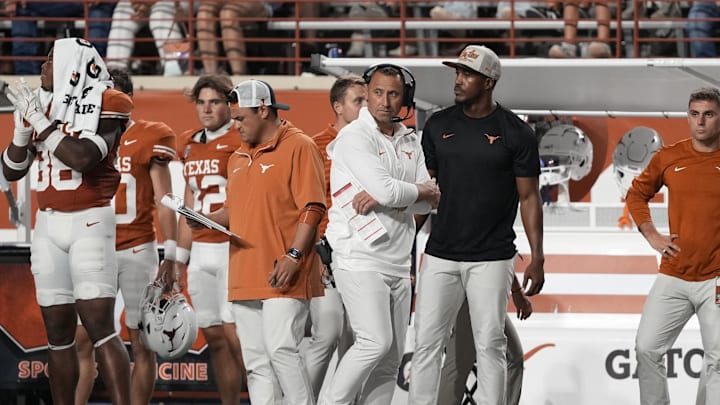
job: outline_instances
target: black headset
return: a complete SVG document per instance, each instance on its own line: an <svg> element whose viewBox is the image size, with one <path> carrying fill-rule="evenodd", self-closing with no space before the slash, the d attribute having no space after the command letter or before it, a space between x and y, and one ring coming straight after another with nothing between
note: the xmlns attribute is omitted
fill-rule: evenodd
<svg viewBox="0 0 720 405"><path fill-rule="evenodd" d="M412 111L415 107L414 96L416 83L415 78L410 70L404 66L387 63L381 63L370 66L362 75L363 79L368 85L374 73L379 69L389 67L399 70L403 78L403 97L402 106L407 108L405 117L394 117L392 121L399 122L412 117Z"/></svg>

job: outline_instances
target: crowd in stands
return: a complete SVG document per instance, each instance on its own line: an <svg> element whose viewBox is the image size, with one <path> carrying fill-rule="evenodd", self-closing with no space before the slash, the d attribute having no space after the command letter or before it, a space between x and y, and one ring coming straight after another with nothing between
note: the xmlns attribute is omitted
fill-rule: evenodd
<svg viewBox="0 0 720 405"><path fill-rule="evenodd" d="M88 37L110 66L128 68L135 74L181 75L191 69L192 73L267 74L292 74L292 59L299 57L306 61L312 53L326 53L329 48L340 48L334 53L349 57L383 57L442 56L453 55L468 42L487 42L498 54L515 57L534 56L557 58L591 57L595 58L672 56L713 57L717 55L715 37L720 18L720 9L714 1L689 1L635 2L628 0L613 0L569 2L537 1L452 1L420 2L414 1L348 2L280 2L213 0L117 0L49 2L0 0L0 74L39 74L40 63L52 39L70 35ZM559 24L547 29L483 29L452 28L453 23L494 20L509 21L532 20L556 20ZM448 23L443 29L407 29L401 24L402 30L363 29L352 21L440 21ZM297 18L324 21L347 20L348 29L315 29L273 28L270 21L293 21ZM619 21L653 20L671 22L678 18L688 18L686 23L668 28L639 30L639 42L632 29L616 30L610 24ZM597 25L591 29L578 29L578 21L593 21ZM434 52L428 51L430 41L434 43ZM650 38L660 38L656 44Z"/></svg>

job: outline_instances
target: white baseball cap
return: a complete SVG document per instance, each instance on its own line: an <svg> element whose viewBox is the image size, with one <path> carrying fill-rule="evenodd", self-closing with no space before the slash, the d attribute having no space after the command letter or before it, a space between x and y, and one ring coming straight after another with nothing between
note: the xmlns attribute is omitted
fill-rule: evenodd
<svg viewBox="0 0 720 405"><path fill-rule="evenodd" d="M483 75L497 81L501 75L501 68L500 61L496 53L484 46L480 45L469 45L463 49L456 61L442 61L444 65L456 68L461 67Z"/></svg>
<svg viewBox="0 0 720 405"><path fill-rule="evenodd" d="M258 80L251 79L251 80L244 81L235 86L228 96L230 104L234 104L241 108L250 108L257 107L264 105L282 110L290 110L289 106L285 104L277 103L273 89L267 82Z"/></svg>

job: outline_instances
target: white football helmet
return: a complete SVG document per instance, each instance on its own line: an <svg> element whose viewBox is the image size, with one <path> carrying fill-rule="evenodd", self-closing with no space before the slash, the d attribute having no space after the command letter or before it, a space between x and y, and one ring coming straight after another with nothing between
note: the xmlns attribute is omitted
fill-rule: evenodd
<svg viewBox="0 0 720 405"><path fill-rule="evenodd" d="M164 286L157 281L146 286L140 306L140 327L142 343L160 356L166 359L175 359L185 355L197 339L198 329L195 312L187 302L184 295L176 292L164 293Z"/></svg>
<svg viewBox="0 0 720 405"><path fill-rule="evenodd" d="M633 179L643 171L649 163L653 154L659 150L663 145L662 138L654 129L642 126L638 126L630 130L621 138L616 147L613 154L613 171L616 182L622 196L624 198L632 183Z"/></svg>
<svg viewBox="0 0 720 405"><path fill-rule="evenodd" d="M591 141L578 127L571 125L557 125L548 130L542 137L539 144L539 149L541 164L540 186L544 186L561 184L571 179L576 181L585 177L591 170L593 154L593 149Z"/></svg>

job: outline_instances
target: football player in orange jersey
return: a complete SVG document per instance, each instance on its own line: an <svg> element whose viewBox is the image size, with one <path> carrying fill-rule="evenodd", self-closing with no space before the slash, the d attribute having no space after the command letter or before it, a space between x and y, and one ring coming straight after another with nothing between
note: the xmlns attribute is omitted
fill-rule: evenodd
<svg viewBox="0 0 720 405"><path fill-rule="evenodd" d="M168 163L176 157L176 135L165 123L140 120L131 120L121 140L116 167L121 172L121 180L115 200L116 226L116 250L118 266L118 284L123 297L125 312L125 322L131 342L134 362L131 378L132 395L131 404L141 405L150 403L157 373L156 354L142 344L139 331L141 301L144 289L156 276L161 277L173 271L176 248L177 220L175 212L158 202L164 195L172 192L171 176ZM76 337L78 354L80 358L80 377L76 394L76 405L87 404L94 382L95 372L93 351L84 328L79 325ZM111 69L110 73L116 89L133 96L133 82L125 70ZM153 213L157 209L159 230L164 240L164 259L158 272L158 258Z"/></svg>
<svg viewBox="0 0 720 405"><path fill-rule="evenodd" d="M240 351L240 344L235 331L235 324L228 300L228 279L229 241L227 236L218 231L208 229L190 230L184 218L179 219L177 259L182 270L187 263L188 289L197 317L198 325L207 340L218 390L223 404L238 405L245 372ZM186 183L184 198L185 206L206 215L222 206L226 198L227 161L240 144L240 137L233 128L226 95L234 88L228 76L206 75L199 78L188 96L195 104L198 118L201 128L183 133L178 149L183 166L183 173Z"/></svg>
<svg viewBox="0 0 720 405"><path fill-rule="evenodd" d="M31 267L35 283L37 301L41 308L48 340L48 372L53 403L61 405L73 405L79 367L75 347L75 329L78 315L86 327L101 365L100 369L112 404L128 404L130 400L130 368L128 354L114 328L114 308L117 291L117 265L115 255L115 217L111 202L120 180L120 175L113 165L121 135L125 130L133 104L128 96L115 89L102 59L91 44L80 38L57 39L42 68L40 90L32 92L22 80L8 95L16 109L14 138L2 157L3 173L8 180L17 181L26 175L34 159L38 160L37 195L38 209L31 249Z"/></svg>
<svg viewBox="0 0 720 405"><path fill-rule="evenodd" d="M720 191L716 186L720 169L720 89L712 86L692 90L688 102L687 117L691 137L662 148L654 154L646 168L634 179L626 197L627 206L639 230L653 249L661 255L659 272L647 296L639 323L635 343L640 405L670 404L668 377L665 358L688 321L695 316L699 325L703 353L703 360L695 402L691 401L689 393L681 394L682 402L700 405L717 405L720 398L720 253L720 235L717 231ZM662 187L667 187L669 196L667 218L668 229L657 229L649 203Z"/></svg>

